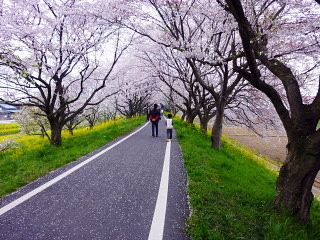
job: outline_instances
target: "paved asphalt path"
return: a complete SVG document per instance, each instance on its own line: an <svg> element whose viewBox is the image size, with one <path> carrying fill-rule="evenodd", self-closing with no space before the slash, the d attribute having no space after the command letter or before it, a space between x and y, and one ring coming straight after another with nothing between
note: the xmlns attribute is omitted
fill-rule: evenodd
<svg viewBox="0 0 320 240"><path fill-rule="evenodd" d="M149 123L139 131L104 153L92 160L93 156L125 138L124 136L111 143L72 163L45 176L14 193L0 200L0 239L10 239L14 240L23 239L73 239L77 240L102 239L111 239L115 240L122 239L155 239L178 240L188 239L185 233L185 221L189 213L186 194L186 175L181 157L181 151L178 143L175 139L170 145L166 143L166 133L164 121L159 121L159 137L153 138L151 134L151 124ZM157 200L161 203L166 205L165 214L164 231L161 230L162 222L154 215L165 158L166 146L169 145L171 150L170 156L169 181L167 200L161 197ZM23 197L35 189L56 180L69 170L86 162L91 161L60 180L12 208L8 208L12 202ZM152 225L155 232L149 233Z"/></svg>

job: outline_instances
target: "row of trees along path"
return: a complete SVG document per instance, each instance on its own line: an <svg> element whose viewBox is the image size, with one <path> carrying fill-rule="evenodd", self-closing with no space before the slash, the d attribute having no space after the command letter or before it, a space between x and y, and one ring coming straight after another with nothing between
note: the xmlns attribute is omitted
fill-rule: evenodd
<svg viewBox="0 0 320 240"><path fill-rule="evenodd" d="M280 211L289 211L305 223L310 222L310 208L313 200L312 185L320 168L320 130L316 128L320 120L319 37L319 0L308 0L303 3L299 0L285 1L261 0L254 1L240 0L200 0L177 1L173 0L81 1L8 1L0 1L1 30L0 39L0 100L8 103L39 108L39 115L47 118L51 129L50 144L58 146L62 145L61 130L87 109L112 97L118 112L132 114L136 111L132 104L132 98L141 106L148 102L151 96L167 103L175 109L180 110L190 124L199 115L203 132L206 133L208 121L214 117L212 133L212 148L221 149L222 120L254 126L256 122L285 128L288 139L288 153L277 182L277 192L274 203ZM120 62L121 56L126 56L127 61ZM162 95L156 95L154 89L159 90Z"/></svg>

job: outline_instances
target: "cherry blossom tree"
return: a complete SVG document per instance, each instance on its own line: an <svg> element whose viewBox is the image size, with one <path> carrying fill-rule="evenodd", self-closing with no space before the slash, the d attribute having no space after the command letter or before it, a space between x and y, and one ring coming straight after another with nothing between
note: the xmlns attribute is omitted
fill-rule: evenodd
<svg viewBox="0 0 320 240"><path fill-rule="evenodd" d="M65 127L69 132L72 135L74 135L74 131L84 120L83 116L81 115L83 114L78 114L76 117L72 118L68 121L66 122Z"/></svg>
<svg viewBox="0 0 320 240"><path fill-rule="evenodd" d="M142 115L144 111L144 109L147 105L148 100L150 97L150 95L145 93L146 92L139 92L135 91L137 92L121 92L120 94L122 98L121 99L118 95L115 100L115 104L117 111L121 113L124 116L131 118L137 116Z"/></svg>
<svg viewBox="0 0 320 240"><path fill-rule="evenodd" d="M169 98L168 94L165 93L166 90L170 89L170 91L175 93L175 95L181 98L181 103L178 107L185 115L186 119L188 123L192 123L197 115L197 111L193 99L194 98L192 89L194 85L194 80L190 73L190 69L187 65L185 61L181 61L181 59L174 59L173 55L169 53L171 55L169 56L165 53L166 49L161 49L161 51L149 52L144 54L145 58L141 58L150 66L149 71L153 73L152 77L159 79L164 85L162 92L164 94Z"/></svg>
<svg viewBox="0 0 320 240"><path fill-rule="evenodd" d="M46 117L44 117L40 110L38 108L32 107L23 107L22 110L14 115L14 118L18 124L22 127L24 133L30 135L41 135L42 137L46 136L49 140L51 138L50 137L47 131L49 130L49 123Z"/></svg>
<svg viewBox="0 0 320 240"><path fill-rule="evenodd" d="M237 73L232 69L233 59L242 57L241 45L236 41L235 30L236 26L230 17L217 9L217 5L212 5L211 1L169 1L149 0L148 2L156 14L149 14L147 23L137 25L131 24L126 24L129 28L148 38L159 45L163 46L161 52L165 53L167 48L171 49L171 54L166 54L166 59L172 59L172 63L177 63L177 57L188 66L191 72L188 77L183 76L187 71L178 66L180 69L180 80L185 81L185 90L191 94L185 95L181 94L184 99L187 119L190 124L198 114L204 132L206 132L208 121L215 115L215 122L212 131L212 146L221 150L221 140L224 111L227 106L230 102L235 100L236 94L240 89L244 89L245 84L241 75ZM172 87L165 80L163 73L158 77L170 87ZM158 31L150 31L150 21ZM214 104L208 103L206 99L210 101L214 100ZM199 96L204 96L198 100ZM247 65L244 61L243 65ZM170 78L167 73L167 78ZM200 86L203 91L200 91ZM211 95L208 99L208 94ZM214 106L215 111L212 110Z"/></svg>
<svg viewBox="0 0 320 240"><path fill-rule="evenodd" d="M118 112L117 111L114 105L113 99L112 98L108 98L110 99L107 99L100 104L99 103L100 111L100 117L99 121L103 123L109 120L116 120Z"/></svg>
<svg viewBox="0 0 320 240"><path fill-rule="evenodd" d="M264 93L273 105L287 133L288 139L288 155L280 173L275 204L281 208L289 209L303 221L307 223L313 197L311 190L314 179L320 168L319 153L319 143L320 135L317 126L320 114L319 107L320 99L319 76L315 74L319 69L319 8L318 1L273 1L269 0L259 1L222 0L212 1L170 1L151 0L142 2L150 4L156 12L145 13L147 21L137 27L132 24L127 24L130 28L160 45L178 50L185 54L186 59L204 64L221 66L230 61L234 64L229 69L238 73L240 77L245 78L250 84ZM197 47L196 42L207 41L208 37L208 25L204 24L207 17L214 24L219 23L221 32L234 31L236 43L234 44L240 52L234 51L234 55L224 56L215 51L216 55L203 55L206 51L194 51ZM214 20L208 11L220 12ZM204 3L202 12L196 6ZM225 12L218 8L217 3L224 8ZM245 65L241 61L245 55ZM231 51L232 45L226 45ZM157 29L151 32L152 28ZM234 17L234 21L229 17ZM216 31L216 35L221 33Z"/></svg>
<svg viewBox="0 0 320 240"><path fill-rule="evenodd" d="M316 128L320 118L320 87L319 68L319 44L318 40L320 35L319 28L319 6L312 1L293 1L286 3L282 1L260 1L254 5L250 1L230 0L218 1L221 6L233 16L238 25L244 51L249 65L249 69L234 68L256 88L263 92L271 101L284 126L288 139L287 149L288 153L284 164L280 171L277 187L277 193L274 203L281 209L290 210L293 214L298 216L302 222L310 222L310 209L313 199L313 195L311 191L315 178L320 168L320 130ZM265 81L264 74L269 74L273 76L273 81ZM311 91L311 97L303 97ZM264 69L258 68L259 63L263 65Z"/></svg>
<svg viewBox="0 0 320 240"><path fill-rule="evenodd" d="M93 107L85 109L83 115L85 119L88 123L89 125L89 129L92 130L94 126L95 126L98 121L100 116L99 115L99 105Z"/></svg>
<svg viewBox="0 0 320 240"><path fill-rule="evenodd" d="M150 77L143 67L139 65L139 60L133 55L129 56L126 56L126 60L122 61L121 69L118 69L117 84L120 90L116 96L114 96L114 105L117 112L124 116L126 116L130 118L144 114L146 106L151 105L150 101L152 97L155 93L157 88L154 82L150 81Z"/></svg>
<svg viewBox="0 0 320 240"><path fill-rule="evenodd" d="M203 133L207 134L207 128L209 120L213 118L215 114L215 104L212 95L198 84L190 66L185 59L176 54L177 50L166 48L162 48L161 52L157 51L156 53L145 53L146 58L144 59L151 67L151 71L155 72L155 77L161 80L165 85L163 92L167 99L172 99L174 93L176 97L180 98L180 100L176 99L175 105L182 112L188 123L192 124L197 116L199 116L201 126Z"/></svg>
<svg viewBox="0 0 320 240"><path fill-rule="evenodd" d="M1 18L1 45L0 58L1 76L0 80L1 100L13 104L22 104L26 106L39 108L50 124L51 132L50 141L52 145L60 146L62 141L61 132L64 125L71 121L87 107L99 104L103 99L117 92L114 91L105 92L105 96L101 98L95 97L111 82L114 68L122 54L129 44L120 37L120 30L112 23L116 16L116 11L107 16L105 11L102 17L99 11L96 15L92 14L98 5L100 11L106 7L114 7L115 1L76 1L72 0L64 1L49 1L45 0L33 1L20 0L22 1L6 1L2 8L3 14Z"/></svg>
<svg viewBox="0 0 320 240"><path fill-rule="evenodd" d="M234 102L231 96L231 101L226 109L225 119L227 124L234 126L244 126L257 134L258 136L265 137L269 135L270 131L277 131L282 134L284 131L281 122L274 109L270 100L263 95L260 91L253 87L248 87L247 85L245 91L241 91L235 95L237 96Z"/></svg>

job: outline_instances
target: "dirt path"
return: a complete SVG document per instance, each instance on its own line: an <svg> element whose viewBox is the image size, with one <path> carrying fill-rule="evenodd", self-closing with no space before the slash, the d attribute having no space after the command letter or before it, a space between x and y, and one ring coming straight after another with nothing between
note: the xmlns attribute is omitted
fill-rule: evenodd
<svg viewBox="0 0 320 240"><path fill-rule="evenodd" d="M223 133L230 138L239 141L243 145L248 148L260 153L265 156L266 156L275 161L284 162L286 155L286 151L287 137L283 134L274 132L265 137L261 137L255 134L254 132L241 127L223 127Z"/></svg>

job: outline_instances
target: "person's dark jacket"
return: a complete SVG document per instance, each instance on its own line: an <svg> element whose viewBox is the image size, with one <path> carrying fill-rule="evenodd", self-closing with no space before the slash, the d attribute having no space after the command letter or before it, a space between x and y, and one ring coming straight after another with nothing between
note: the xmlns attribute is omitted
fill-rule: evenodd
<svg viewBox="0 0 320 240"><path fill-rule="evenodd" d="M152 109L154 110L151 110L149 114L150 120L154 122L154 121L156 122L160 120L161 119L160 112L160 111L156 109Z"/></svg>

